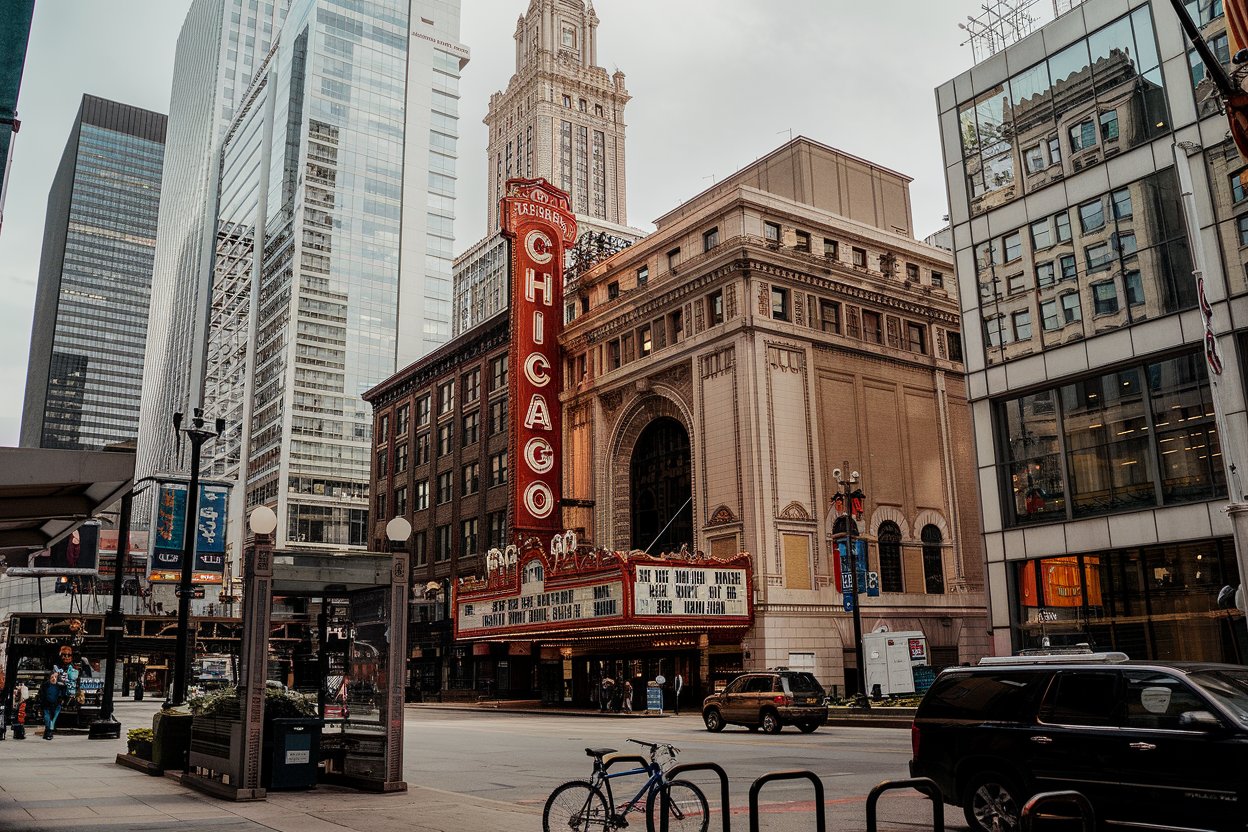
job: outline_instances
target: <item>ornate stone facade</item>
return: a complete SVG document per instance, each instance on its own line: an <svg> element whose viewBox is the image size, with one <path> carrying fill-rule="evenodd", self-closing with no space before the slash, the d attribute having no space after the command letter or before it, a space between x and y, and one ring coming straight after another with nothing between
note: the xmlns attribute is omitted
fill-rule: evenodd
<svg viewBox="0 0 1248 832"><path fill-rule="evenodd" d="M976 660L987 648L976 486L969 430L958 337L950 255L893 230L910 226L907 191L904 213L860 222L793 198L801 194L768 184L761 172L791 167L815 172L812 190L858 214L851 176L838 176L838 167L878 179L880 192L909 187L906 178L805 139L798 139L657 220L658 231L593 269L567 289L567 299L585 298L564 334L564 407L582 409L589 418L565 423L565 522L598 547L645 550L662 523L689 524L688 550L719 556L746 550L754 557L756 621L741 650L743 667L807 664L827 683L840 685L854 673L833 538L833 469L845 462L862 473L867 509L859 528L869 542L870 570L889 573L890 591L862 599L865 628L923 629L941 665ZM663 465L656 481L636 461L655 452L646 438L650 425L674 423L688 433L688 470L679 476ZM651 503L665 506L656 521Z"/></svg>

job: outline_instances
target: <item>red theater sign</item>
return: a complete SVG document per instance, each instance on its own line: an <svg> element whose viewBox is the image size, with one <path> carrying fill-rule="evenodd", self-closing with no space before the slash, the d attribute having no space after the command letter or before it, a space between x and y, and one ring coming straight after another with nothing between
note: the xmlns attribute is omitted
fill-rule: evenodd
<svg viewBox="0 0 1248 832"><path fill-rule="evenodd" d="M576 242L577 228L567 195L542 179L529 180L515 179L507 181L507 194L502 201L503 234L511 241L511 338L509 388L512 409L510 443L512 478L513 532L520 539L533 534L544 538L561 530L561 411L558 397L560 361L558 339L562 327L564 246Z"/></svg>

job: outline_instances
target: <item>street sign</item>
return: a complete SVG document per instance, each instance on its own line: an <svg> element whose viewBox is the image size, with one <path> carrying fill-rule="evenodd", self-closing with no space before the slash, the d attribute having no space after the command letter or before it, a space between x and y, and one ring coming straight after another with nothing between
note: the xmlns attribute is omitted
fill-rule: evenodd
<svg viewBox="0 0 1248 832"><path fill-rule="evenodd" d="M661 683L655 681L649 683L647 689L647 711L663 712L663 690L660 686Z"/></svg>
<svg viewBox="0 0 1248 832"><path fill-rule="evenodd" d="M205 596L205 591L202 586L192 587L190 598L199 599L203 599ZM181 588L176 588L175 593L176 597L181 598L182 596L182 592Z"/></svg>

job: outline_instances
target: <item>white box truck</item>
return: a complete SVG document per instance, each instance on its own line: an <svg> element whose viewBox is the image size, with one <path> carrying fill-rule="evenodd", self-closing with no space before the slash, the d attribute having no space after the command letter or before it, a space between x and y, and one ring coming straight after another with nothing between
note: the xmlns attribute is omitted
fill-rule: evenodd
<svg viewBox="0 0 1248 832"><path fill-rule="evenodd" d="M911 694L915 692L914 667L929 664L927 641L923 631L911 631L897 632L881 631L863 635L866 693L870 697L878 684L880 695Z"/></svg>

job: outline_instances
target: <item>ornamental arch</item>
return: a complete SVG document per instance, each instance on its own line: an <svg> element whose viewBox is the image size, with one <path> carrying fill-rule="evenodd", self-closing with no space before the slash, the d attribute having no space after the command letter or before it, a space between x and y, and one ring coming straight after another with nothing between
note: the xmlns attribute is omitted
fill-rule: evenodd
<svg viewBox="0 0 1248 832"><path fill-rule="evenodd" d="M693 459L698 450L691 427L692 419L684 406L660 387L652 388L631 404L617 424L608 452L610 499L610 515L604 519L614 546L619 549L644 548L652 542L635 537L635 508L653 512L658 521L656 531L662 528L695 492ZM679 464L684 470L678 472L674 463L641 474L650 477L649 495L642 495L634 488L635 464L643 464L659 450L663 441L671 442L670 448L685 449ZM676 540L673 534L682 534L681 542L688 542L691 549L696 549L696 530L699 526L697 500L690 500L682 515L650 551L663 551L664 541ZM655 521L646 519L637 533L645 532ZM656 479L669 479L668 484L660 486ZM683 495L670 506L677 491ZM655 491L659 488L666 489L661 495Z"/></svg>

